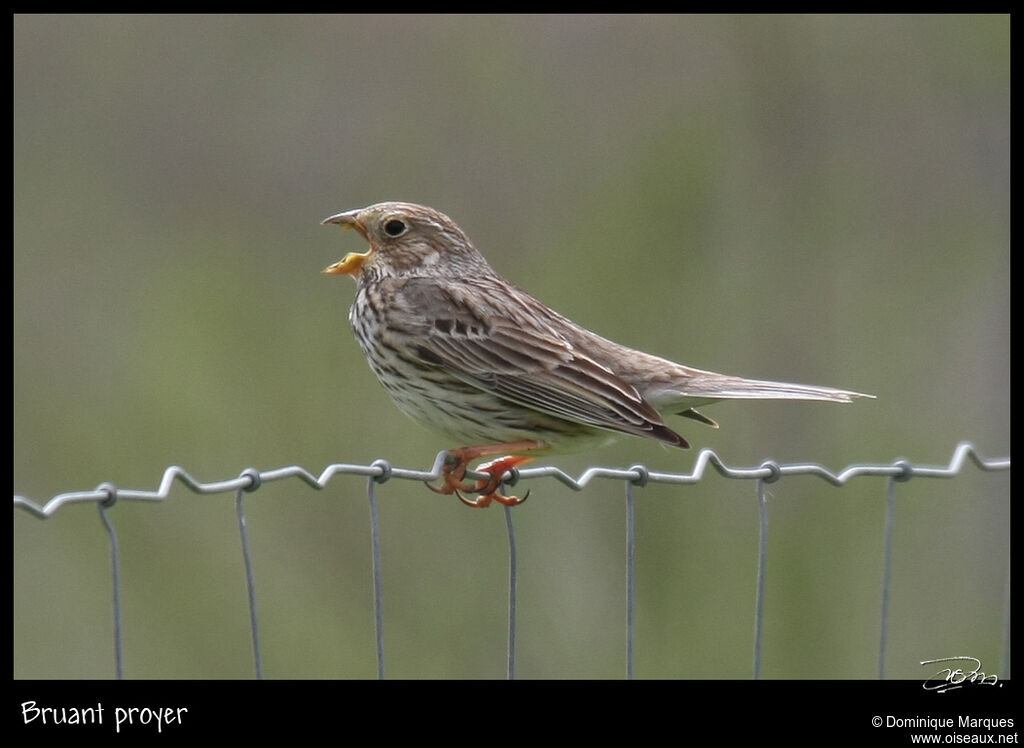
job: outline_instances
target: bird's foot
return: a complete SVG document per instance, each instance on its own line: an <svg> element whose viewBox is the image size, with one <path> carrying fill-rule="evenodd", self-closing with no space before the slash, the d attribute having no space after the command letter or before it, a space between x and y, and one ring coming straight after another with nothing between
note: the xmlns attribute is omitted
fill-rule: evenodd
<svg viewBox="0 0 1024 748"><path fill-rule="evenodd" d="M503 495L497 492L505 475L517 466L533 459L532 457L518 456L507 456L481 465L477 467L477 472L487 473L491 478L484 480L478 480L471 493L479 494L474 498L467 498L460 489L453 491L463 503L469 506L480 508L488 507L492 501L496 501L506 506L516 506L526 501L529 495L529 490L523 497L509 496Z"/></svg>
<svg viewBox="0 0 1024 748"><path fill-rule="evenodd" d="M457 454L460 450L452 450L443 464L441 477L442 481L441 485L436 487L426 482L427 487L436 493L450 495L459 491L469 492L474 490L474 486L463 481L469 462L472 458L466 458Z"/></svg>
<svg viewBox="0 0 1024 748"><path fill-rule="evenodd" d="M476 471L489 474L489 479L479 480L474 484L463 481L470 462L478 457L497 454L508 449L524 450L542 448L537 442L524 441L512 443L474 447L465 447L449 451L451 460L446 460L442 468L442 482L440 486L426 485L434 492L446 495L454 494L467 505L482 508L488 506L493 500L508 506L514 506L526 500L528 494L522 498L502 495L496 492L501 485L503 477L515 467L533 458L524 456L506 456L481 465ZM468 498L463 494L476 494L475 498Z"/></svg>

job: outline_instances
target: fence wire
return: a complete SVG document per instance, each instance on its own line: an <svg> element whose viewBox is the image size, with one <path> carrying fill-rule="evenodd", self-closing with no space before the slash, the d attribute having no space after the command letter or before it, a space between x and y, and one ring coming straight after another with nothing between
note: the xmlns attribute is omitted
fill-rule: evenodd
<svg viewBox="0 0 1024 748"><path fill-rule="evenodd" d="M837 487L859 477L887 477L883 547L883 570L878 662L878 679L884 678L891 568L895 484L918 478L952 478L960 474L968 461L983 471L1009 471L1011 458L985 458L968 442L959 443L946 466L919 465L901 458L890 463L853 464L836 473L817 463L780 464L769 460L756 467L730 467L711 449L700 450L691 473L654 472L639 464L628 468L590 467L576 479L554 466L513 469L504 476L501 491L523 480L553 479L579 492L593 481L605 479L624 482L626 510L626 679L634 677L635 545L634 488L653 483L686 485L698 483L710 467L725 478L756 481L759 516L759 541L754 622L752 676L760 678L767 549L768 516L764 485L795 475L813 475ZM85 502L96 502L110 545L116 678L124 678L120 582L120 557L117 534L108 512L117 501L161 501L167 498L176 479L197 494L235 493L249 604L255 675L260 680L264 676L257 615L256 589L243 504L243 494L255 492L266 482L295 478L320 491L337 475L366 475L370 515L377 669L378 678L385 678L380 537L375 487L393 479L431 482L440 479L449 454L441 451L428 471L395 467L381 458L368 465L337 463L328 466L317 476L297 464L266 471L248 467L235 478L211 482L198 481L180 466L168 466L156 491L122 489L106 482L95 489L62 493L41 504L21 495L14 495L14 507L45 520L65 506ZM515 678L516 632L517 557L512 508L505 505L509 557L507 678ZM1004 649L1004 660L1009 651L1009 595L1008 591ZM484 480L491 476L467 470L466 478Z"/></svg>

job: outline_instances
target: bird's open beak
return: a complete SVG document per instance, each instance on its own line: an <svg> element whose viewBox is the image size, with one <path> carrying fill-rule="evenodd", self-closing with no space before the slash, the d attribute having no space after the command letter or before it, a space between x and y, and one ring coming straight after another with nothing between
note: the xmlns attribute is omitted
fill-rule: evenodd
<svg viewBox="0 0 1024 748"><path fill-rule="evenodd" d="M341 260L325 268L321 273L328 274L340 274L357 275L373 250L372 245L366 253L349 253ZM369 241L368 235L365 227L358 219L359 210L352 210L333 215L323 220L322 224L337 224L346 229L354 228Z"/></svg>

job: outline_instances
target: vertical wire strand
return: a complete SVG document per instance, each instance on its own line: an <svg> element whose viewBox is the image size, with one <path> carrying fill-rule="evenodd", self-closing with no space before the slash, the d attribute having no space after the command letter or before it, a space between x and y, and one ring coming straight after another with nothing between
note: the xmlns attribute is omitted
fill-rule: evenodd
<svg viewBox="0 0 1024 748"><path fill-rule="evenodd" d="M763 616L765 589L768 520L767 514L764 479L758 477L757 484L757 493L760 511L759 526L759 547L755 615L754 649L753 654L753 679L760 680L762 653Z"/></svg>
<svg viewBox="0 0 1024 748"><path fill-rule="evenodd" d="M116 679L124 680L120 587L120 569L119 546L116 532L107 514L107 502L100 502L98 506L102 522L108 534L111 554L112 581L113 591L113 619Z"/></svg>
<svg viewBox="0 0 1024 748"><path fill-rule="evenodd" d="M1011 679L1011 591L1012 589L1010 576L1012 571L1008 565L1007 571L1005 595L1003 647L1001 668L999 672L1002 679Z"/></svg>
<svg viewBox="0 0 1024 748"><path fill-rule="evenodd" d="M509 552L509 580L508 603L508 627L507 680L515 680L516 642L517 594L517 556L516 541L513 520L511 512L512 506L504 505ZM498 489L502 495L507 495L507 484L503 482ZM514 481L519 480L517 472Z"/></svg>
<svg viewBox="0 0 1024 748"><path fill-rule="evenodd" d="M244 490L240 488L236 492L236 510L239 524L242 552L245 569L247 590L249 605L251 634L253 650L255 674L258 680L264 679L264 675L259 633L257 609L253 568L248 537L243 498Z"/></svg>
<svg viewBox="0 0 1024 748"><path fill-rule="evenodd" d="M626 584L626 676L627 680L634 680L634 632L635 590L635 522L633 485L632 481L626 481L625 487L626 509L626 559L627 563Z"/></svg>
<svg viewBox="0 0 1024 748"><path fill-rule="evenodd" d="M509 579L508 602L508 642L507 665L507 680L515 680L516 642L517 585L517 556L516 541L511 506L504 506L509 550Z"/></svg>
<svg viewBox="0 0 1024 748"><path fill-rule="evenodd" d="M375 492L377 479L371 476L368 480L368 487L367 492L369 502L371 521L372 566L374 597L375 631L377 666L377 675L379 680L385 680L382 604L382 581L379 522Z"/></svg>
<svg viewBox="0 0 1024 748"><path fill-rule="evenodd" d="M883 680L885 676L888 619L891 581L892 540L894 517L894 490L896 478L891 476L887 482L885 518L883 548L883 573L882 584L878 668L878 679Z"/></svg>

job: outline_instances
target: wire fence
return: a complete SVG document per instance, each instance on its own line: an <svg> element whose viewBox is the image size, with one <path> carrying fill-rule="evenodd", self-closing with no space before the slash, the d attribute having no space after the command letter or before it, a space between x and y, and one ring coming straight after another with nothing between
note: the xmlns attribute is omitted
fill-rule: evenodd
<svg viewBox="0 0 1024 748"><path fill-rule="evenodd" d="M782 464L768 460L755 467L731 467L711 449L701 449L690 473L655 472L639 464L628 468L590 467L576 479L554 466L510 470L504 477L500 491L524 481L551 479L580 492L595 480L620 481L624 487L626 511L626 607L625 678L634 678L635 588L635 489L654 483L688 485L700 482L710 468L725 478L755 481L759 511L759 541L752 653L752 675L757 680L761 675L763 618L767 559L768 517L765 486L788 476L809 475L839 487L859 477L886 478L886 492L877 670L878 679L885 678L896 485L914 479L947 479L959 476L969 462L982 471L1009 471L1011 458L985 458L968 442L959 443L946 466L919 465L902 458L887 464L852 464L836 473L817 463ZM248 597L255 678L262 679L264 675L258 620L256 586L244 507L244 496L260 489L265 483L295 478L318 490L326 487L335 476L366 476L370 518L377 677L385 678L385 646L383 633L381 547L376 487L391 480L434 481L440 479L449 454L441 451L428 471L395 467L382 458L367 465L337 463L327 466L318 476L297 465L262 471L249 467L234 478L212 482L200 482L179 466L168 466L156 491L124 489L107 482L92 490L59 493L41 505L24 496L14 495L14 507L45 520L68 504L96 503L109 542L113 609L114 666L117 678L124 679L121 590L121 562L117 533L108 510L118 501L164 501L176 480L197 494L234 493ZM516 660L517 554L512 506L504 506L509 554L507 677L514 680ZM1009 672L1009 599L1006 600L1002 673ZM467 471L467 478L486 480L489 475Z"/></svg>

